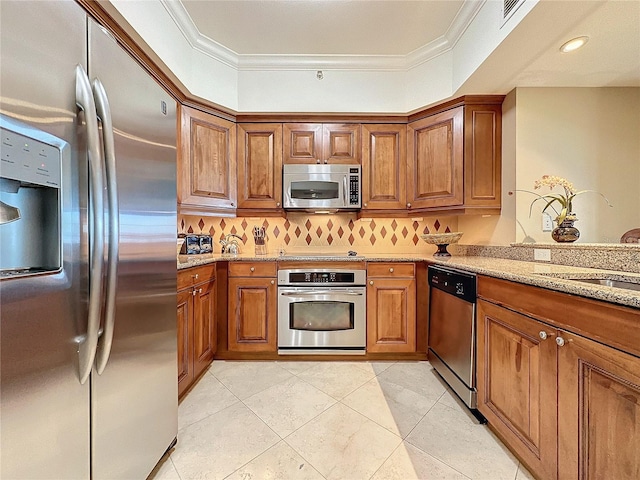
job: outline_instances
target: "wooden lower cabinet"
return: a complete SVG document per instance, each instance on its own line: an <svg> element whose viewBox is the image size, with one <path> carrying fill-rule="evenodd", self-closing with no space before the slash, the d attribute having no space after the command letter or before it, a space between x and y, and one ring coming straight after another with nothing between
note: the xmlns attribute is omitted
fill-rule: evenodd
<svg viewBox="0 0 640 480"><path fill-rule="evenodd" d="M216 302L215 278L211 277L203 282L177 292L177 326L178 348L178 383L179 397L183 394L212 362L217 347ZM191 275L188 270L182 273L182 275Z"/></svg>
<svg viewBox="0 0 640 480"><path fill-rule="evenodd" d="M367 352L374 353L411 353L416 351L416 291L415 264L390 264L369 265L369 271L367 287Z"/></svg>
<svg viewBox="0 0 640 480"><path fill-rule="evenodd" d="M275 353L277 349L277 288L275 278L263 277L230 277L228 281L228 350L235 352L270 352Z"/></svg>
<svg viewBox="0 0 640 480"><path fill-rule="evenodd" d="M536 477L542 479L580 480L613 479L638 480L640 476L640 358L548 324L537 319L479 299L478 306L478 407L493 428L522 460Z"/></svg>

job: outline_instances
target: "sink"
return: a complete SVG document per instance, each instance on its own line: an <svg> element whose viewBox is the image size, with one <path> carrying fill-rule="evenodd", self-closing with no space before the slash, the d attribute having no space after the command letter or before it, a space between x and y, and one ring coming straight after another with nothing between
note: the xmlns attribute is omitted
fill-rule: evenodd
<svg viewBox="0 0 640 480"><path fill-rule="evenodd" d="M601 279L574 278L573 278L566 278L569 280L592 284L624 289L635 291L640 291L640 283L635 283L621 280L605 279L601 278Z"/></svg>

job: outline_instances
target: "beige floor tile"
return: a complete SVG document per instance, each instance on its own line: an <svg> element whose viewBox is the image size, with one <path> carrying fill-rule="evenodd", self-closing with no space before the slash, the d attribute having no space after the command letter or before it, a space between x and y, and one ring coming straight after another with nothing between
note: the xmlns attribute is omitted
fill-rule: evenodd
<svg viewBox="0 0 640 480"><path fill-rule="evenodd" d="M294 376L293 378L269 388L248 398L244 402L250 409L281 437L285 437L327 409L337 401L313 386Z"/></svg>
<svg viewBox="0 0 640 480"><path fill-rule="evenodd" d="M370 480L468 480L468 478L432 456L405 442L403 442L384 463Z"/></svg>
<svg viewBox="0 0 640 480"><path fill-rule="evenodd" d="M317 365L322 362L308 361L278 361L277 365L283 368L293 374L297 375Z"/></svg>
<svg viewBox="0 0 640 480"><path fill-rule="evenodd" d="M227 480L263 480L267 479L272 480L324 480L324 477L298 454L286 443L282 441L265 452L229 476Z"/></svg>
<svg viewBox="0 0 640 480"><path fill-rule="evenodd" d="M425 416L405 440L460 472L475 480L514 480L518 466L518 462L515 458L485 426L473 422L461 408L451 408L438 402Z"/></svg>
<svg viewBox="0 0 640 480"><path fill-rule="evenodd" d="M246 399L252 395L291 378L292 374L279 366L276 362L239 362L217 361L212 363L209 371L235 395L242 400Z"/></svg>
<svg viewBox="0 0 640 480"><path fill-rule="evenodd" d="M451 389L448 385L444 394L440 397L439 402L440 403L450 407L451 408L459 408L464 407L464 404Z"/></svg>
<svg viewBox="0 0 640 480"><path fill-rule="evenodd" d="M353 364L361 368L365 369L365 371L372 372L376 375L378 375L393 365L397 363L396 361L374 361L370 362L366 361L364 362L353 362Z"/></svg>
<svg viewBox="0 0 640 480"><path fill-rule="evenodd" d="M182 480L205 479L221 479L230 474L280 441L279 437L242 403L237 403L185 428L179 432L178 443L170 458Z"/></svg>
<svg viewBox="0 0 640 480"><path fill-rule="evenodd" d="M298 377L304 380L329 395L337 399L341 399L361 386L376 375L371 371L368 371L351 363L329 362L323 362L299 374Z"/></svg>
<svg viewBox="0 0 640 480"><path fill-rule="evenodd" d="M166 458L161 464L157 465L153 472L150 475L147 480L181 480L170 458Z"/></svg>
<svg viewBox="0 0 640 480"><path fill-rule="evenodd" d="M403 437L407 436L432 406L437 402L437 396L429 397L421 395L403 387L378 378L374 378L344 398L342 402L397 435Z"/></svg>
<svg viewBox="0 0 640 480"><path fill-rule="evenodd" d="M401 442L400 438L346 406L339 403L330 408L286 438L286 442L304 458L308 460L318 471L328 479L369 479Z"/></svg>
<svg viewBox="0 0 640 480"><path fill-rule="evenodd" d="M379 375L380 379L396 384L413 391L418 394L430 397L431 398L435 396L437 400L445 390L445 387L433 369L429 362L424 361L420 362L399 362L389 367Z"/></svg>
<svg viewBox="0 0 640 480"><path fill-rule="evenodd" d="M521 464L520 464L517 471L516 480L535 480L535 478L533 474L527 470L525 466Z"/></svg>
<svg viewBox="0 0 640 480"><path fill-rule="evenodd" d="M212 375L206 372L198 382L181 402L178 408L178 424L180 429L192 424L210 415L226 408L239 401L222 383Z"/></svg>

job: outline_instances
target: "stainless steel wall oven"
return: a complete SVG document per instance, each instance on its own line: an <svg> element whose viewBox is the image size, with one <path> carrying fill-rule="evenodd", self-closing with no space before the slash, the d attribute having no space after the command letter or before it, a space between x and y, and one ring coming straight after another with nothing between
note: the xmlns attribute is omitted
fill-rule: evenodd
<svg viewBox="0 0 640 480"><path fill-rule="evenodd" d="M364 354L366 345L366 270L292 269L278 271L278 353L283 354Z"/></svg>

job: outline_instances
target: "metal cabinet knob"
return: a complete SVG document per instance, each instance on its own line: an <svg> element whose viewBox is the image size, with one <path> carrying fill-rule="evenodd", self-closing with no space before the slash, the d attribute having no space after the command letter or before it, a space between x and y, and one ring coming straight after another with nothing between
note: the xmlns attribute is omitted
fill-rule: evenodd
<svg viewBox="0 0 640 480"><path fill-rule="evenodd" d="M371 285L375 284L373 283L375 282L371 280L369 283Z"/></svg>
<svg viewBox="0 0 640 480"><path fill-rule="evenodd" d="M275 284L275 280L271 280L270 282L273 286Z"/></svg>
<svg viewBox="0 0 640 480"><path fill-rule="evenodd" d="M539 333L539 337L543 340L547 339L548 336L546 332L544 331L540 331Z"/></svg>
<svg viewBox="0 0 640 480"><path fill-rule="evenodd" d="M561 337L557 336L559 337L556 337L556 344L561 347L565 345L565 340Z"/></svg>
<svg viewBox="0 0 640 480"><path fill-rule="evenodd" d="M363 206L366 207L367 207L367 203L364 203Z"/></svg>
<svg viewBox="0 0 640 480"><path fill-rule="evenodd" d="M197 293L195 289L192 291L192 296L196 296Z"/></svg>
<svg viewBox="0 0 640 480"><path fill-rule="evenodd" d="M277 202L276 205L276 207L280 207L280 202Z"/></svg>
<svg viewBox="0 0 640 480"><path fill-rule="evenodd" d="M328 160L325 159L324 162L326 165L328 162Z"/></svg>
<svg viewBox="0 0 640 480"><path fill-rule="evenodd" d="M192 278L197 280L199 278L199 274L194 274L196 275L192 275Z"/></svg>
<svg viewBox="0 0 640 480"><path fill-rule="evenodd" d="M250 271L253 272L255 271L255 267L250 267Z"/></svg>
<svg viewBox="0 0 640 480"><path fill-rule="evenodd" d="M198 293L202 293L202 288L199 288Z"/></svg>
<svg viewBox="0 0 640 480"><path fill-rule="evenodd" d="M394 272L394 268L389 268L389 272L392 273Z"/></svg>
<svg viewBox="0 0 640 480"><path fill-rule="evenodd" d="M407 208L411 208L411 203L407 203Z"/></svg>
<svg viewBox="0 0 640 480"><path fill-rule="evenodd" d="M232 201L230 205L233 206L231 207L235 206L233 202Z"/></svg>
<svg viewBox="0 0 640 480"><path fill-rule="evenodd" d="M319 164L321 163L320 159L317 159L316 163Z"/></svg>

